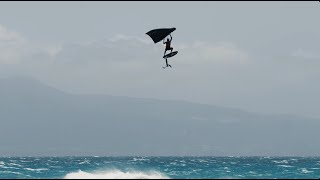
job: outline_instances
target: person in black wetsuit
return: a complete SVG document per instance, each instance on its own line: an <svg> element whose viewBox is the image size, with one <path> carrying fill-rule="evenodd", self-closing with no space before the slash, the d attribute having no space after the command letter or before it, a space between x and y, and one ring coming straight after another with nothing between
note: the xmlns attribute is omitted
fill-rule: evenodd
<svg viewBox="0 0 320 180"><path fill-rule="evenodd" d="M170 33L170 38L171 36L170 41L168 37L166 42L165 43L163 39L163 44L167 44L166 45L164 53L164 57L166 55L166 51L169 50L171 50L170 54L171 52L172 54L173 48L171 46L172 37ZM164 58L166 59L166 67L170 66L170 67L172 66L168 64L167 59L168 58Z"/></svg>
<svg viewBox="0 0 320 180"><path fill-rule="evenodd" d="M168 37L166 42L165 43L163 39L163 44L167 44L166 45L164 53L164 57L165 55L167 50L171 50L172 53L173 49L171 46L172 37L170 33L170 38L171 36L170 41Z"/></svg>

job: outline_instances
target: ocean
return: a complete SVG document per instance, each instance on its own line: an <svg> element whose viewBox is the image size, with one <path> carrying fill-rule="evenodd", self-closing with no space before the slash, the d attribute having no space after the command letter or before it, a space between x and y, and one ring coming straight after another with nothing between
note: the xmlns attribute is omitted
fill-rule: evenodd
<svg viewBox="0 0 320 180"><path fill-rule="evenodd" d="M96 156L92 157L4 157L0 158L0 179L12 178L17 179L28 178L39 178L44 179L48 178L61 179L70 179L93 178L97 179L101 178L106 179L112 178L129 179L152 179L156 178L165 179L173 179L180 178L185 179L192 178L196 179L201 178L221 178L225 179L230 178L235 179L256 178L254 179L265 178L269 179L280 178L288 178L303 179L307 178L316 179L320 179L320 157L101 157Z"/></svg>

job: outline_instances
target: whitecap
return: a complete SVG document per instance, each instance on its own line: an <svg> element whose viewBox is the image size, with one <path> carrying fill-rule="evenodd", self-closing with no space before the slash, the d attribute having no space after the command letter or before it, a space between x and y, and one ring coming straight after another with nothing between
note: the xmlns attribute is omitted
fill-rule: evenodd
<svg viewBox="0 0 320 180"><path fill-rule="evenodd" d="M201 160L197 160L201 163L208 163L208 161L200 159Z"/></svg>
<svg viewBox="0 0 320 180"><path fill-rule="evenodd" d="M50 160L49 158L48 162L54 163L58 163L60 161Z"/></svg>
<svg viewBox="0 0 320 180"><path fill-rule="evenodd" d="M31 168L24 168L25 170L32 171L38 171L36 172L42 171L46 171L50 169L44 168L33 169Z"/></svg>
<svg viewBox="0 0 320 180"><path fill-rule="evenodd" d="M119 170L115 170L102 172L98 172L90 173L79 170L78 172L69 173L63 178L66 179L169 179L168 177L158 172L123 172Z"/></svg>
<svg viewBox="0 0 320 180"><path fill-rule="evenodd" d="M135 162L138 161L148 161L148 159L144 158L133 158L132 162L133 161Z"/></svg>
<svg viewBox="0 0 320 180"><path fill-rule="evenodd" d="M8 165L13 166L24 167L22 165L13 163L8 163Z"/></svg>
<svg viewBox="0 0 320 180"><path fill-rule="evenodd" d="M24 174L18 172L8 171L0 171L0 174L4 173L7 174L11 174L24 175Z"/></svg>
<svg viewBox="0 0 320 180"><path fill-rule="evenodd" d="M301 172L306 174L307 173L312 173L314 171L310 171L305 168L303 168L302 167Z"/></svg>
<svg viewBox="0 0 320 180"><path fill-rule="evenodd" d="M274 160L273 162L279 164L281 163L288 164L288 161L286 160L278 161Z"/></svg>
<svg viewBox="0 0 320 180"><path fill-rule="evenodd" d="M78 163L81 164L90 164L90 161L88 160L83 160L85 161Z"/></svg>
<svg viewBox="0 0 320 180"><path fill-rule="evenodd" d="M295 166L285 165L276 165L278 166L286 168L290 168Z"/></svg>
<svg viewBox="0 0 320 180"><path fill-rule="evenodd" d="M174 166L178 164L175 162L171 162L170 165L174 165Z"/></svg>
<svg viewBox="0 0 320 180"><path fill-rule="evenodd" d="M27 163L32 162L30 161L20 160L20 162Z"/></svg>
<svg viewBox="0 0 320 180"><path fill-rule="evenodd" d="M199 172L203 170L201 169L194 169L191 171L195 172Z"/></svg>
<svg viewBox="0 0 320 180"><path fill-rule="evenodd" d="M15 167L11 167L3 166L1 167L0 165L1 168L6 169L14 169L19 170L20 168Z"/></svg>

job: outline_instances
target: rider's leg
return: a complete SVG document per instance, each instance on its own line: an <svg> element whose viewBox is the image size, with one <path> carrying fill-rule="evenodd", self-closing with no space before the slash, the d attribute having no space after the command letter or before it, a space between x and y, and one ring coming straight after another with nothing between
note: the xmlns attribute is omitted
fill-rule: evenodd
<svg viewBox="0 0 320 180"><path fill-rule="evenodd" d="M164 53L164 57L166 55L166 51L169 49L165 49Z"/></svg>

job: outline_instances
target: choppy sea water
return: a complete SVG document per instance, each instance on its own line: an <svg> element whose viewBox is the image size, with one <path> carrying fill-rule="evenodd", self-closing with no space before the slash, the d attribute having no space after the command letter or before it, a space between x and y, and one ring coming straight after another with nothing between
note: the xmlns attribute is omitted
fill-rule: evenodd
<svg viewBox="0 0 320 180"><path fill-rule="evenodd" d="M39 178L43 179L48 178L63 178L67 179L74 178L78 179L85 178L106 179L110 178L131 179L159 178L170 179L181 178L185 179L190 178L231 178L235 179L254 178L266 178L270 179L277 178L309 178L320 179L320 157L2 157L0 160L0 179L9 178Z"/></svg>

